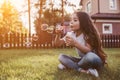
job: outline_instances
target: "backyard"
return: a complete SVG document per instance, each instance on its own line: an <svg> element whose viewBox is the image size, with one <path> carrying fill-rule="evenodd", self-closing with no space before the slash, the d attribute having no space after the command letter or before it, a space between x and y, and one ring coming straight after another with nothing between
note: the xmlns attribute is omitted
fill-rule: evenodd
<svg viewBox="0 0 120 80"><path fill-rule="evenodd" d="M64 70L62 71L57 68L57 66L59 63L58 59L58 55L61 53L67 53L65 54L76 56L74 49L8 49L0 50L0 80L119 80L120 78L120 48L106 48L104 49L108 56L108 65L100 75L100 78L97 79L89 75L81 73L76 72L72 70Z"/></svg>

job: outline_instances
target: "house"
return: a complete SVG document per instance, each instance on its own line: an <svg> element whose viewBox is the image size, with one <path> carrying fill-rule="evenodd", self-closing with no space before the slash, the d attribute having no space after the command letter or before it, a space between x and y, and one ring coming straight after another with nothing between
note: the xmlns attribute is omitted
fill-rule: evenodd
<svg viewBox="0 0 120 80"><path fill-rule="evenodd" d="M120 34L120 0L81 0L80 4L82 5L82 9L81 10L86 12L89 13L89 14L91 17L93 21L98 29L98 30L100 33L101 34Z"/></svg>

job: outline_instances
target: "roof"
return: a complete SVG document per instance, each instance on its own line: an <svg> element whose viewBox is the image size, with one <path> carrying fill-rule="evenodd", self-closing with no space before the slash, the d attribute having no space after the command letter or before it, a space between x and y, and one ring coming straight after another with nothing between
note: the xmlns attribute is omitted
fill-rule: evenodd
<svg viewBox="0 0 120 80"><path fill-rule="evenodd" d="M97 13L93 15L90 17L93 19L111 19L120 20L120 13Z"/></svg>

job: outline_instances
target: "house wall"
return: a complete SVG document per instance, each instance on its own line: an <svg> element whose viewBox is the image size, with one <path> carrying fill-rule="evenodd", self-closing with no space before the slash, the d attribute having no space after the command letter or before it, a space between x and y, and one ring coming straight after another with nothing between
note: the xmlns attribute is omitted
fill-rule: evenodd
<svg viewBox="0 0 120 80"><path fill-rule="evenodd" d="M90 14L91 15L96 14L94 13L98 13L98 0L91 0L92 4L92 10Z"/></svg>
<svg viewBox="0 0 120 80"><path fill-rule="evenodd" d="M88 14L92 15L98 13L98 1L99 1L100 9L100 13L120 13L120 0L117 0L117 10L110 10L109 5L109 0L82 0L83 1L82 4L83 4L82 11L85 11L86 13L86 4L90 1L91 1L92 5L91 3L92 7L91 6L92 10L91 13ZM98 18L95 24L97 28L101 35L102 33L103 35L102 24L108 24L106 23L111 24L112 24L112 34L120 34L120 20L98 20Z"/></svg>
<svg viewBox="0 0 120 80"><path fill-rule="evenodd" d="M105 24L112 24L112 29L113 33L111 34L120 34L120 21L114 21L114 22L107 20L109 21L105 20L107 21L103 20L101 21L100 19L100 21L96 21L95 24L96 27L100 33L101 34L103 34L102 25Z"/></svg>
<svg viewBox="0 0 120 80"><path fill-rule="evenodd" d="M100 2L100 13L119 13L120 11L120 0L116 0L117 2L117 9L115 10L110 10L109 5L109 0L99 0ZM94 1L95 0L93 0L93 1Z"/></svg>
<svg viewBox="0 0 120 80"><path fill-rule="evenodd" d="M113 34L120 34L120 23L113 23L114 28L113 29Z"/></svg>
<svg viewBox="0 0 120 80"><path fill-rule="evenodd" d="M118 0L118 8L120 14L120 0Z"/></svg>
<svg viewBox="0 0 120 80"><path fill-rule="evenodd" d="M117 0L117 9L115 10L110 10L109 5L109 0L88 0L83 0L82 5L83 3L82 11L85 11L86 13L86 4L90 1L91 1L92 5L91 3L92 7L92 10L90 14L91 15L96 14L94 13L98 13L98 1L99 1L99 6L100 4L99 8L100 6L100 13L120 13L120 0Z"/></svg>
<svg viewBox="0 0 120 80"><path fill-rule="evenodd" d="M91 15L97 13L98 13L98 6L97 2L98 4L98 0L83 0L82 5L83 3L82 11L87 12L86 9L87 3L90 2L91 2L92 7L91 5L91 7L92 9L90 13L89 14ZM94 5L94 6L93 7L93 5Z"/></svg>
<svg viewBox="0 0 120 80"><path fill-rule="evenodd" d="M82 3L83 7L82 5L82 11L87 12L85 11L86 9L86 5L88 1L91 1L89 0L83 0Z"/></svg>

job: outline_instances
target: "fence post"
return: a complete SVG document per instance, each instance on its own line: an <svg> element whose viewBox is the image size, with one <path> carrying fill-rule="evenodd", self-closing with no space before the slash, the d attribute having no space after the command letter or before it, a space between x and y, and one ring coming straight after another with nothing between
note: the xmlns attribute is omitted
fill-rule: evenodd
<svg viewBox="0 0 120 80"><path fill-rule="evenodd" d="M120 35L118 35L119 44L118 42L119 46L118 46L120 49Z"/></svg>
<svg viewBox="0 0 120 80"><path fill-rule="evenodd" d="M12 48L12 41L13 37L12 39L12 33L9 34L10 44L10 48Z"/></svg>
<svg viewBox="0 0 120 80"><path fill-rule="evenodd" d="M3 36L4 35L0 34L0 46L1 50L3 47Z"/></svg>

